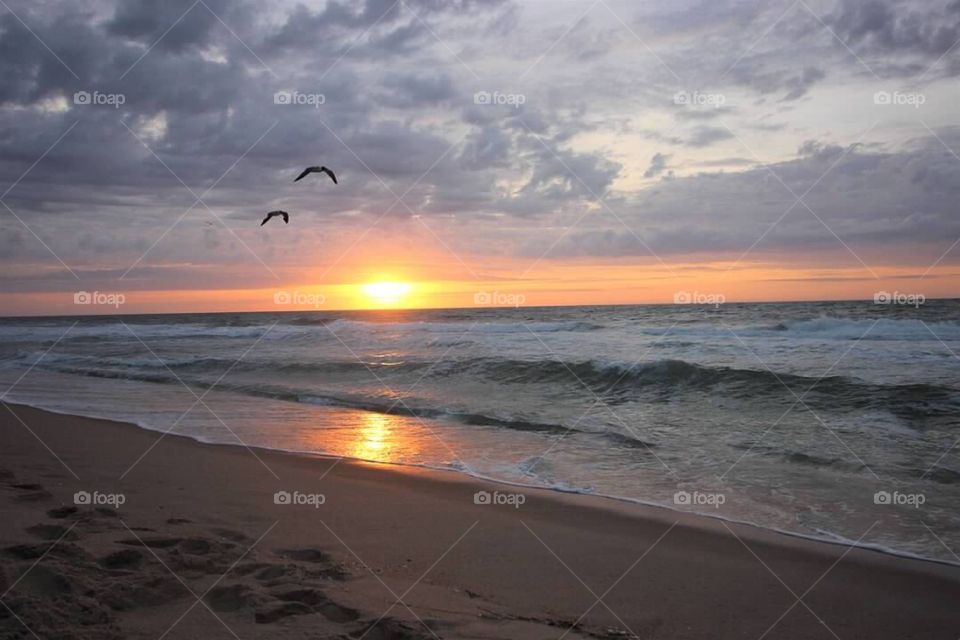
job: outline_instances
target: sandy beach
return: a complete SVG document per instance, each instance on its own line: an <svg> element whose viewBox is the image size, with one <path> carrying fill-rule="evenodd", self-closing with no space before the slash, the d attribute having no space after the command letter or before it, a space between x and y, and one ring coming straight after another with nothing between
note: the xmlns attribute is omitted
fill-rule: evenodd
<svg viewBox="0 0 960 640"><path fill-rule="evenodd" d="M203 444L118 423L55 414L7 404L0 416L4 444L0 461L3 496L1 636L53 638L313 638L844 638L955 638L959 626L960 568L779 535L747 526L600 499L490 484L457 475ZM494 504L475 504L477 491L488 491Z"/></svg>

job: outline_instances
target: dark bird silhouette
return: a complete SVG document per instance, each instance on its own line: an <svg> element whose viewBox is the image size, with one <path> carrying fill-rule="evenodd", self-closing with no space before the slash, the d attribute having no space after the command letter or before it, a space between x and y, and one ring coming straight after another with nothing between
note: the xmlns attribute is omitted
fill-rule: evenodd
<svg viewBox="0 0 960 640"><path fill-rule="evenodd" d="M276 210L268 213L261 223L261 226L265 225L269 220L275 217L280 216L282 217L285 224L289 223L289 215L287 212L280 210Z"/></svg>
<svg viewBox="0 0 960 640"><path fill-rule="evenodd" d="M326 173L332 180L336 184L338 183L337 179L333 171L329 169L324 166L312 166L307 168L293 181L295 182L300 180L311 173L318 172Z"/></svg>

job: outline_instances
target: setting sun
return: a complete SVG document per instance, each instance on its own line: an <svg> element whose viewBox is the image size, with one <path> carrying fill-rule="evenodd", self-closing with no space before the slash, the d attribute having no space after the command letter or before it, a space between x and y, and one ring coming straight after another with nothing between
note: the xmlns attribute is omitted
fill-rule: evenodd
<svg viewBox="0 0 960 640"><path fill-rule="evenodd" d="M362 289L365 295L375 304L379 306L392 306L401 303L410 292L412 287L409 283L390 281L383 281L370 283L363 285Z"/></svg>

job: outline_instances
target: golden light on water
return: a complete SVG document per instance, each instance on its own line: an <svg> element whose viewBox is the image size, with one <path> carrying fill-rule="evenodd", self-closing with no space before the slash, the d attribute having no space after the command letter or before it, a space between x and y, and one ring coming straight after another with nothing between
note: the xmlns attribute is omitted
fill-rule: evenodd
<svg viewBox="0 0 960 640"><path fill-rule="evenodd" d="M363 413L352 451L347 454L353 457L366 460L388 462L396 462L402 457L400 453L410 453L406 448L402 434L402 420L390 415L374 413Z"/></svg>

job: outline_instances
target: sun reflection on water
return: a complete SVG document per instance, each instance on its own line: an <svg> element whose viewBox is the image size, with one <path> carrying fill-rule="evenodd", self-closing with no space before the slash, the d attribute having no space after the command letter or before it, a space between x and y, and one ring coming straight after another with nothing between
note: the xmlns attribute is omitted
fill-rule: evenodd
<svg viewBox="0 0 960 640"><path fill-rule="evenodd" d="M409 458L415 452L409 437L405 436L403 426L404 419L396 416L376 413L363 413L352 449L348 455L362 459L386 462L399 462Z"/></svg>

